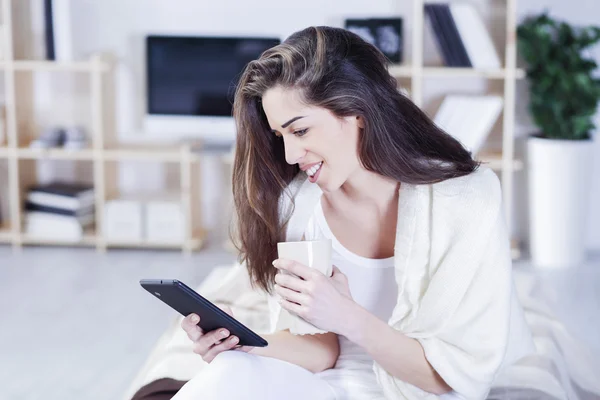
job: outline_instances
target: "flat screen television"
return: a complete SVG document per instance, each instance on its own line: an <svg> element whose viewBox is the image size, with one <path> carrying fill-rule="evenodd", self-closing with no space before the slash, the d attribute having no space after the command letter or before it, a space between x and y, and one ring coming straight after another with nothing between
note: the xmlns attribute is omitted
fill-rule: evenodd
<svg viewBox="0 0 600 400"><path fill-rule="evenodd" d="M176 36L149 35L146 39L146 81L147 99L146 128L151 131L162 131L166 134L197 135L207 139L222 140L227 141L235 138L235 128L232 116L233 97L240 76L247 63L257 58L266 50L280 43L280 39L271 37L238 37Z"/></svg>

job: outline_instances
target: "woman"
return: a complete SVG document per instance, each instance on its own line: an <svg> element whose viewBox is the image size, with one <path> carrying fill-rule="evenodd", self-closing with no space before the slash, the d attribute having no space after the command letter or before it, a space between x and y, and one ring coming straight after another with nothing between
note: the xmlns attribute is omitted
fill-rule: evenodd
<svg viewBox="0 0 600 400"><path fill-rule="evenodd" d="M233 182L241 256L256 287L279 299L280 306L327 333L296 336L285 330L263 336L270 344L265 348L242 348L226 331L200 332L195 314L187 317L181 325L204 360L209 363L174 399L364 399L441 397L446 398L485 398L499 369L531 351L531 339L512 289L509 247L503 222L500 188L495 174L478 164L460 143L434 125L422 111L396 89L396 81L388 74L385 57L374 47L348 31L327 27L312 27L296 33L249 64L242 75L235 97L234 112L238 132ZM331 278L290 260L277 260L277 241L332 239L334 271Z"/></svg>

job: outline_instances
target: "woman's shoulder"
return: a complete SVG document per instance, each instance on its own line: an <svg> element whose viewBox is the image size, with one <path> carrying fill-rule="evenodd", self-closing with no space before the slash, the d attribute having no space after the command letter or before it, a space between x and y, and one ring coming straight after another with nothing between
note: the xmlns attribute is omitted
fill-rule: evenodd
<svg viewBox="0 0 600 400"><path fill-rule="evenodd" d="M480 166L473 172L467 175L450 179L437 183L431 185L431 192L434 202L445 203L453 210L463 209L467 212L474 212L481 210L499 209L502 202L502 193L499 177L489 168L484 166Z"/></svg>

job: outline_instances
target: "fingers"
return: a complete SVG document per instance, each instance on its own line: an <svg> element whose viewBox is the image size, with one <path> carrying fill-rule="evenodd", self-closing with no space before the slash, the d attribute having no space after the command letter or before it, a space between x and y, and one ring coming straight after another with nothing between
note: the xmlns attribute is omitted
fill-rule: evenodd
<svg viewBox="0 0 600 400"><path fill-rule="evenodd" d="M308 286L308 282L299 278L290 275L284 274L280 272L275 277L275 282L280 286L288 288L297 292L307 292Z"/></svg>
<svg viewBox="0 0 600 400"><path fill-rule="evenodd" d="M332 279L334 279L340 281L347 280L347 276L337 267L334 265L333 264L332 275Z"/></svg>
<svg viewBox="0 0 600 400"><path fill-rule="evenodd" d="M250 353L255 349L255 347L249 346L243 346L237 345L234 349L235 351L239 351L243 352Z"/></svg>
<svg viewBox="0 0 600 400"><path fill-rule="evenodd" d="M242 347L238 345L240 339L235 336L230 336L230 332L226 329L218 329L204 334L201 329L197 324L200 320L199 316L195 314L190 314L181 321L181 326L187 334L189 339L194 342L193 349L194 353L198 354L202 357L204 361L209 363L221 352L238 348L242 351L248 352L253 348L245 346ZM218 305L221 309L230 315L232 315L231 309L227 306L223 305Z"/></svg>
<svg viewBox="0 0 600 400"><path fill-rule="evenodd" d="M313 269L294 261L285 259L278 259L273 261L273 265L280 270L284 270L296 275L306 280L310 279L314 275L316 271Z"/></svg>
<svg viewBox="0 0 600 400"><path fill-rule="evenodd" d="M190 314L182 320L181 326L186 333L189 339L193 341L197 340L201 337L203 333L201 329L197 324L200 320L199 316L195 314Z"/></svg>
<svg viewBox="0 0 600 400"><path fill-rule="evenodd" d="M301 317L305 317L305 307L302 306L293 302L291 302L285 299L281 299L279 302L282 307L283 308L292 313Z"/></svg>
<svg viewBox="0 0 600 400"><path fill-rule="evenodd" d="M309 302L309 298L306 294L297 292L276 284L274 287L276 292L283 298L289 301L299 304L305 305Z"/></svg>
<svg viewBox="0 0 600 400"><path fill-rule="evenodd" d="M210 348L207 352L203 357L204 361L209 363L220 353L224 351L230 350L238 344L239 340L236 336L232 336L217 344L216 344Z"/></svg>
<svg viewBox="0 0 600 400"><path fill-rule="evenodd" d="M193 351L203 356L205 356L207 353L214 345L219 343L231 334L225 329L219 329L207 333L198 339L195 344Z"/></svg>

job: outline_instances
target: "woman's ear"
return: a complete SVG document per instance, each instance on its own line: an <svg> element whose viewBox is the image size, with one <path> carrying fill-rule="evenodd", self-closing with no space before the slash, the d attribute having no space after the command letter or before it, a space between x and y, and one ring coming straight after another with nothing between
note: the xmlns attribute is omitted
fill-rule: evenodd
<svg viewBox="0 0 600 400"><path fill-rule="evenodd" d="M362 129L364 129L364 121L363 117L359 116L356 116L357 124L358 127Z"/></svg>

